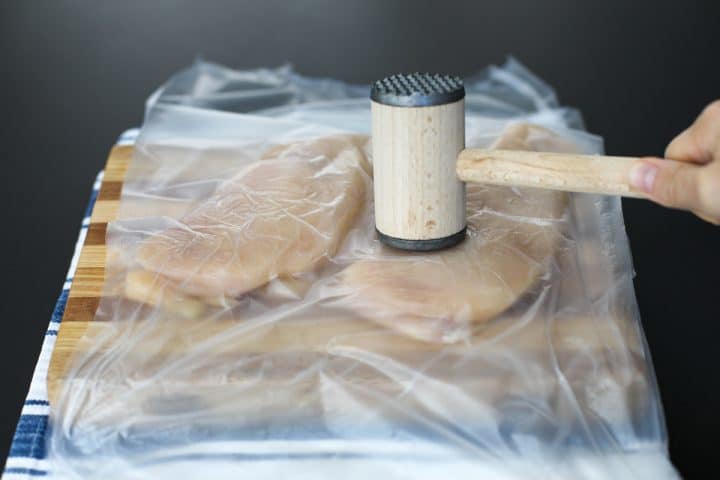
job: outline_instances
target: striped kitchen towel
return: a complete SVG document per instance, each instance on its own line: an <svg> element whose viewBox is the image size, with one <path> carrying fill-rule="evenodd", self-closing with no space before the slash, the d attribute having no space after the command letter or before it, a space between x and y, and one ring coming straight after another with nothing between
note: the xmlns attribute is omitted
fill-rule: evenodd
<svg viewBox="0 0 720 480"><path fill-rule="evenodd" d="M45 437L48 421L49 407L46 382L48 369L59 327L65 307L82 246L85 240L92 210L99 191L103 176L102 170L94 182L89 202L82 221L81 228L67 276L51 316L31 382L16 429L1 480L14 480L34 478L40 476L48 476L49 468L46 458L46 441ZM119 145L133 144L139 132L139 129L132 129L123 133L117 141Z"/></svg>

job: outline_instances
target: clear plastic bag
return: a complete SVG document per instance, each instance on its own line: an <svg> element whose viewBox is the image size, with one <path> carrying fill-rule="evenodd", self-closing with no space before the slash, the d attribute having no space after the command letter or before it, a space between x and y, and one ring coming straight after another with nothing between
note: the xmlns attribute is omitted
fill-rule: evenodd
<svg viewBox="0 0 720 480"><path fill-rule="evenodd" d="M64 386L52 408L49 450L53 471L68 478L359 478L676 478L668 459L662 411L634 297L630 256L618 198L483 186L468 186L469 239L455 249L429 254L397 252L381 245L374 236L368 90L334 81L302 78L287 68L238 72L199 62L173 78L149 99L144 123L124 185L118 219L107 227L108 257L104 297ZM553 90L513 60L467 79L467 145L600 153L602 139L584 132L579 112L559 106Z"/></svg>

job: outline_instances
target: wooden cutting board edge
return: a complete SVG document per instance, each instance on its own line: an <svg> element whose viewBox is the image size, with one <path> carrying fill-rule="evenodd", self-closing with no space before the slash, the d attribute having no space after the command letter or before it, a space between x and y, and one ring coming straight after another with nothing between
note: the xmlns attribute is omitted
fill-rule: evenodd
<svg viewBox="0 0 720 480"><path fill-rule="evenodd" d="M90 221L70 290L48 369L47 378L48 397L52 403L55 398L63 376L77 344L94 318L102 293L105 269L105 235L108 222L113 220L117 214L122 185L133 154L133 147L128 145L116 145L111 150L107 160L100 189L92 210Z"/></svg>

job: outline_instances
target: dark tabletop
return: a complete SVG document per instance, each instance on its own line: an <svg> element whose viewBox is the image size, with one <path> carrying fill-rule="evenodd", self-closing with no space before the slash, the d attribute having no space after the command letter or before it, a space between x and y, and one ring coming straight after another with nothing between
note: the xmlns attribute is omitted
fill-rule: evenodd
<svg viewBox="0 0 720 480"><path fill-rule="evenodd" d="M144 98L164 80L198 56L236 68L273 66L290 61L300 73L366 83L395 71L439 71L463 76L512 54L558 90L562 103L581 108L589 130L604 136L608 153L622 155L661 155L667 142L692 121L704 105L720 96L720 2L610 0L596 1L487 0L474 2L376 1L120 1L116 2L16 0L0 2L0 233L2 268L0 355L0 459L6 455L55 299L60 292L91 185L118 133L141 122ZM622 201L634 259L636 292L665 407L672 460L684 476L695 477L715 463L720 423L720 285L720 230L686 213L663 209L642 200Z"/></svg>

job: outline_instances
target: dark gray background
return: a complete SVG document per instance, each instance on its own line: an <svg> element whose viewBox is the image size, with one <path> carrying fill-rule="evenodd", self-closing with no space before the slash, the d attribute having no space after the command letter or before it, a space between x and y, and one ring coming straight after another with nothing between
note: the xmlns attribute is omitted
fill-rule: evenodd
<svg viewBox="0 0 720 480"><path fill-rule="evenodd" d="M171 74L187 65L197 56L238 68L276 65L290 60L301 73L363 83L396 71L431 70L463 75L513 54L554 87L563 103L581 108L590 130L603 136L610 154L660 155L671 138L690 123L705 104L720 96L720 2L503 0L475 2L375 1L234 2L226 1L27 1L0 2L0 234L2 267L0 355L0 459L5 456L53 305L64 279L91 184L118 133L141 122L144 98ZM685 213L665 210L644 201L624 201L625 218L634 256L638 300L667 415L672 459L684 476L697 476L716 461L716 439L720 433L719 310L720 230Z"/></svg>

